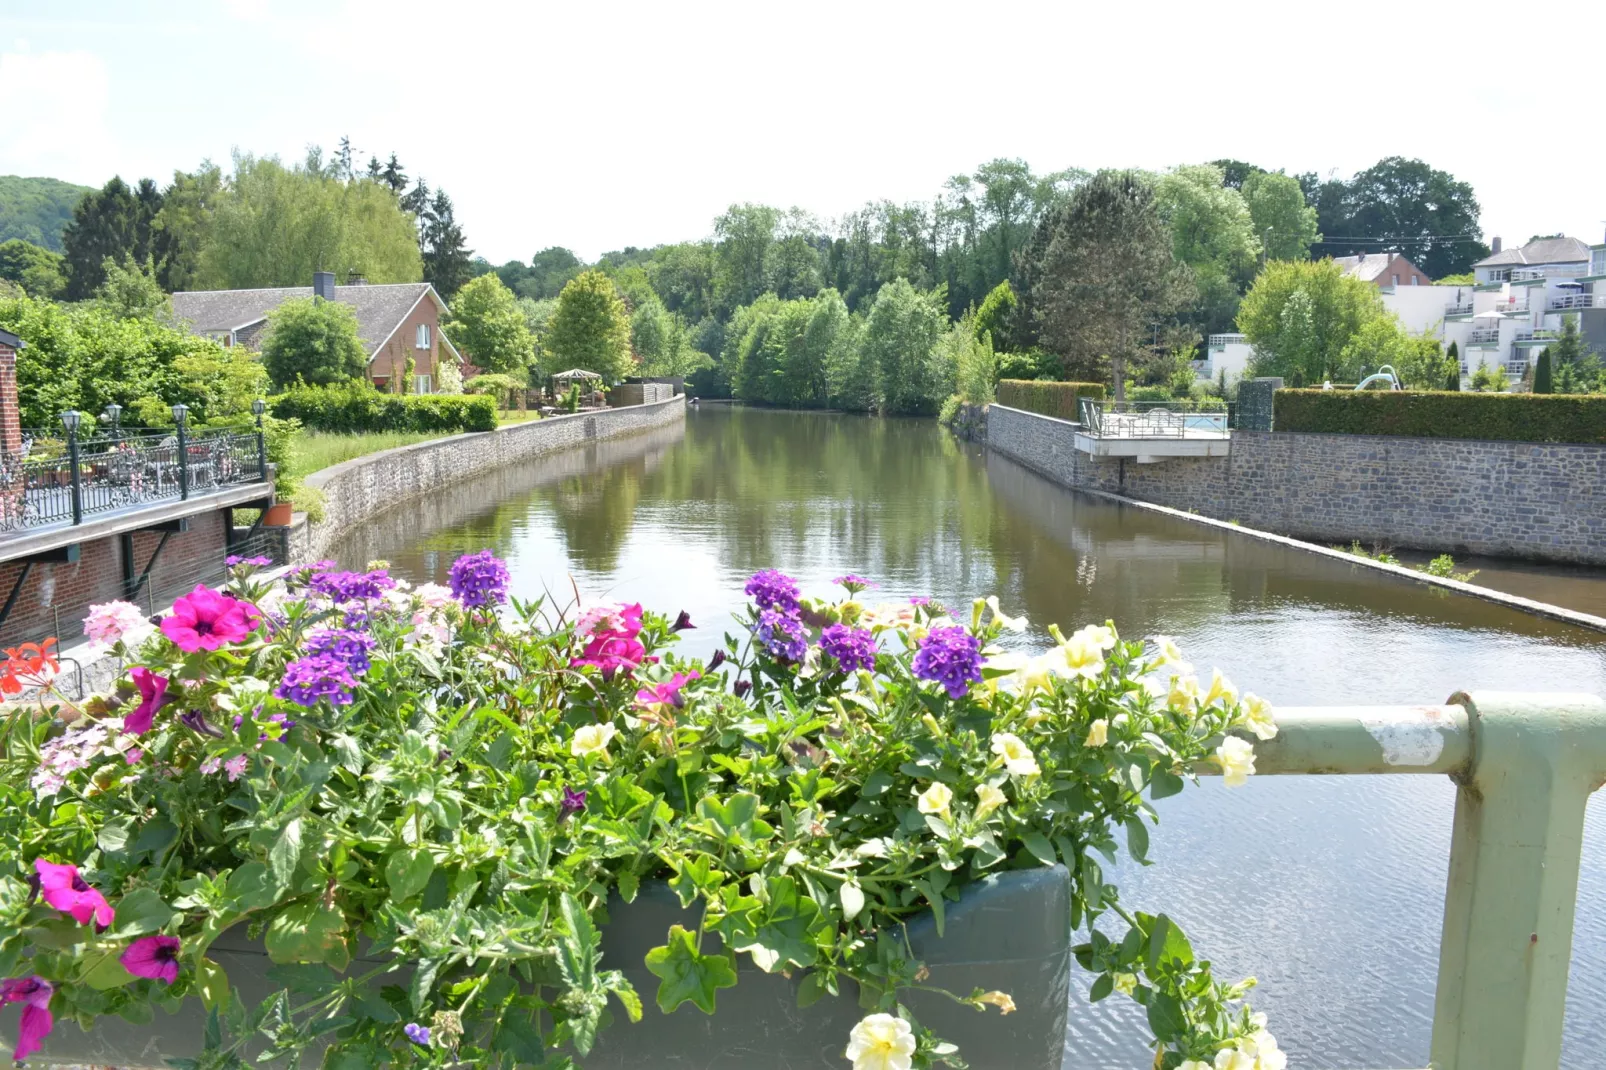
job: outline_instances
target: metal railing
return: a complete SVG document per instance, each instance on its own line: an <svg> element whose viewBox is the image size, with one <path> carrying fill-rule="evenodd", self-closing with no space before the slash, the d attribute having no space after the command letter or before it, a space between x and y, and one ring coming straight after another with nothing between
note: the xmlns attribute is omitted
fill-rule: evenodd
<svg viewBox="0 0 1606 1070"><path fill-rule="evenodd" d="M1469 332L1467 342L1471 344L1497 342L1499 337L1499 331L1497 327L1487 329L1476 329Z"/></svg>
<svg viewBox="0 0 1606 1070"><path fill-rule="evenodd" d="M1592 308L1606 308L1606 294L1567 294L1550 298L1547 303L1547 310L1583 309Z"/></svg>
<svg viewBox="0 0 1606 1070"><path fill-rule="evenodd" d="M1462 303L1447 303L1445 307L1445 315L1460 315L1464 314L1469 315L1473 312L1473 303L1469 301Z"/></svg>
<svg viewBox="0 0 1606 1070"><path fill-rule="evenodd" d="M1277 710L1278 736L1255 744L1257 774L1436 774L1449 776L1457 786L1431 1045L1434 1070L1552 1070L1559 1065L1586 805L1591 794L1606 780L1606 701L1582 694L1477 693L1455 695L1443 706L1286 708Z"/></svg>
<svg viewBox="0 0 1606 1070"><path fill-rule="evenodd" d="M1239 333L1209 334L1207 341L1207 348L1218 349L1231 344L1246 344L1246 335Z"/></svg>
<svg viewBox="0 0 1606 1070"><path fill-rule="evenodd" d="M1141 402L1119 402L1101 399L1079 398L1079 422L1084 433L1100 438L1162 438L1219 437L1227 434L1231 421L1230 407L1217 411L1188 411L1183 401Z"/></svg>
<svg viewBox="0 0 1606 1070"><path fill-rule="evenodd" d="M1520 379L1525 375L1529 362L1523 358L1515 358L1506 361L1503 366L1504 370L1509 377Z"/></svg>
<svg viewBox="0 0 1606 1070"><path fill-rule="evenodd" d="M1583 265L1569 267L1554 267L1539 269L1514 269L1510 272L1509 281L1515 282L1539 280L1549 278L1575 278L1587 275L1588 271Z"/></svg>
<svg viewBox="0 0 1606 1070"><path fill-rule="evenodd" d="M1519 342L1537 340L1552 340L1560 337L1559 332L1551 329L1519 329L1515 332L1514 341Z"/></svg>
<svg viewBox="0 0 1606 1070"><path fill-rule="evenodd" d="M159 501L182 499L230 485L267 481L266 447L261 431L232 430L206 431L192 438L182 426L173 432L101 435L82 440L75 434L24 433L24 450L15 453L0 451L0 532L13 532L59 524L80 524L94 515Z"/></svg>

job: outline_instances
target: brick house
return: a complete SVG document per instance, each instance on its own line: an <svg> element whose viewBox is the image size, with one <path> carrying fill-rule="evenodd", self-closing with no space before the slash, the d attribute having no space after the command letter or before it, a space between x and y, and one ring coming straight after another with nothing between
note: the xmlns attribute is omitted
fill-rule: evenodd
<svg viewBox="0 0 1606 1070"><path fill-rule="evenodd" d="M1410 261L1396 252L1378 253L1334 258L1334 262L1348 275L1372 283L1381 289L1397 289L1403 286L1431 286L1433 282Z"/></svg>
<svg viewBox="0 0 1606 1070"><path fill-rule="evenodd" d="M219 340L224 345L257 348L269 314L286 300L316 296L346 304L355 311L359 337L368 355L368 378L381 389L394 390L397 380L405 375L408 358L414 359L413 381L405 385L408 393L434 393L440 380L436 371L442 359L463 363L460 354L440 330L440 319L448 307L429 283L369 284L355 277L348 285L336 285L333 272L314 272L313 286L238 290L178 292L171 295L175 317L192 332Z"/></svg>

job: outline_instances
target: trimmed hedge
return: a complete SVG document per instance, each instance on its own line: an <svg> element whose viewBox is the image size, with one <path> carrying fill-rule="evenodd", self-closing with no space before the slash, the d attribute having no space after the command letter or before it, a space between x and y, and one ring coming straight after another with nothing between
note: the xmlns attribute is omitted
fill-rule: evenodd
<svg viewBox="0 0 1606 1070"><path fill-rule="evenodd" d="M1553 395L1408 391L1327 391L1315 389L1284 389L1274 392L1274 431L1569 443L1606 444L1606 395Z"/></svg>
<svg viewBox="0 0 1606 1070"><path fill-rule="evenodd" d="M497 426L496 398L489 395L400 395L384 393L361 383L343 386L293 388L269 400L274 417L298 419L307 429L335 433L493 431Z"/></svg>
<svg viewBox="0 0 1606 1070"><path fill-rule="evenodd" d="M1073 422L1079 422L1079 398L1103 399L1107 388L1102 383L1004 379L999 381L996 392L996 402L1001 405Z"/></svg>

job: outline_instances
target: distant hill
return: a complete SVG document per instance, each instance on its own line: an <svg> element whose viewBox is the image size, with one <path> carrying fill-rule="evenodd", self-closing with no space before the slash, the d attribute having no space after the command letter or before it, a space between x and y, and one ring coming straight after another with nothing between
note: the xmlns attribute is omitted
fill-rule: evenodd
<svg viewBox="0 0 1606 1070"><path fill-rule="evenodd" d="M73 209L77 202L91 188L44 177L0 176L0 242L19 238L58 252L62 251L62 231L72 217Z"/></svg>

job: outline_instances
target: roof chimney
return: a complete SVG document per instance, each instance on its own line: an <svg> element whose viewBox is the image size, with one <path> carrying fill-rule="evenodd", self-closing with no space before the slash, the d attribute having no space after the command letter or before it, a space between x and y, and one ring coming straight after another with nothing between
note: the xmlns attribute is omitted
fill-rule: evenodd
<svg viewBox="0 0 1606 1070"><path fill-rule="evenodd" d="M350 286L367 285L368 281L364 273L354 269L348 271L346 285Z"/></svg>
<svg viewBox="0 0 1606 1070"><path fill-rule="evenodd" d="M335 297L335 273L327 271L315 271L313 275L313 286L314 296L333 301Z"/></svg>
<svg viewBox="0 0 1606 1070"><path fill-rule="evenodd" d="M1494 236L1491 241L1491 255L1501 253L1502 242L1500 236Z"/></svg>

